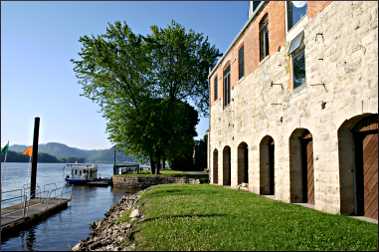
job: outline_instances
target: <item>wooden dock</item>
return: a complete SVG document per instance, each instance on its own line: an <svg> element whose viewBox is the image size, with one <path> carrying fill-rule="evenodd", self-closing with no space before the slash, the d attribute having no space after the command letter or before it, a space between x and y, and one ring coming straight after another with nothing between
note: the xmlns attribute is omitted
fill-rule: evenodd
<svg viewBox="0 0 379 252"><path fill-rule="evenodd" d="M113 175L117 175L127 173L137 171L137 173L140 169L140 165L137 163L122 163L116 164L114 161L113 168Z"/></svg>
<svg viewBox="0 0 379 252"><path fill-rule="evenodd" d="M36 198L23 203L15 205L1 209L1 236L4 237L11 236L21 230L34 224L63 209L67 208L70 199L55 198Z"/></svg>

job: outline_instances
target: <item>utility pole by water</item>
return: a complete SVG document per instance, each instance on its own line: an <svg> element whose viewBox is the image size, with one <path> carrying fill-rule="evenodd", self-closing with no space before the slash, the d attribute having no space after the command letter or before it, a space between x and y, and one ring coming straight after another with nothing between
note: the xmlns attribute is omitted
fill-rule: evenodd
<svg viewBox="0 0 379 252"><path fill-rule="evenodd" d="M115 144L113 151L114 149L113 156L113 175L116 175L116 171L117 173L116 168L116 153L117 149L116 151L116 146Z"/></svg>
<svg viewBox="0 0 379 252"><path fill-rule="evenodd" d="M32 156L31 163L32 161L31 176L31 180L30 197L31 199L35 198L36 194L36 183L37 173L38 153L38 149L39 131L40 119L39 117L35 117L34 124L34 130Z"/></svg>

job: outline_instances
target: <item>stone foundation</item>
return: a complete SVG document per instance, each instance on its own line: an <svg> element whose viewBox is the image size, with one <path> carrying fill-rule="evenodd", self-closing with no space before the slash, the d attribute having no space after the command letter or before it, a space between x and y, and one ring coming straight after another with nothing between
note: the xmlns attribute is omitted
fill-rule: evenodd
<svg viewBox="0 0 379 252"><path fill-rule="evenodd" d="M112 177L112 181L113 187L125 189L130 190L139 190L144 189L153 185L164 184L170 184L174 183L179 184L198 184L200 183L199 179L190 178L186 177L181 177L159 176L121 176L117 175Z"/></svg>

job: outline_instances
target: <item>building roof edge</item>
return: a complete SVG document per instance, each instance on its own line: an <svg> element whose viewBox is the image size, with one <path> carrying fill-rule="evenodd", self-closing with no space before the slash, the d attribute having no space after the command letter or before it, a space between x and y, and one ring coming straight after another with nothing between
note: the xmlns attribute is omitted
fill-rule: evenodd
<svg viewBox="0 0 379 252"><path fill-rule="evenodd" d="M215 72L215 71L221 63L232 48L245 31L250 24L255 18L259 12L263 9L263 6L268 2L266 1L261 1L261 2L257 8L253 13L251 16L240 31L235 37L232 41L232 42L223 55L217 62L216 64L210 72L209 71L208 78Z"/></svg>

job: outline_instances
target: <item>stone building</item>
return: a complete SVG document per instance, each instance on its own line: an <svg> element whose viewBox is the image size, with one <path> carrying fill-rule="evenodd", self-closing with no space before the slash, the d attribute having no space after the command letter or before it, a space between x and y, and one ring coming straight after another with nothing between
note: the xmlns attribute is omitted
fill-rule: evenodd
<svg viewBox="0 0 379 252"><path fill-rule="evenodd" d="M249 19L209 75L210 98L209 162L211 183L234 187L247 182L249 191L286 202L303 203L321 211L364 216L378 220L378 3L366 1L347 2L329 1L251 1Z"/></svg>

